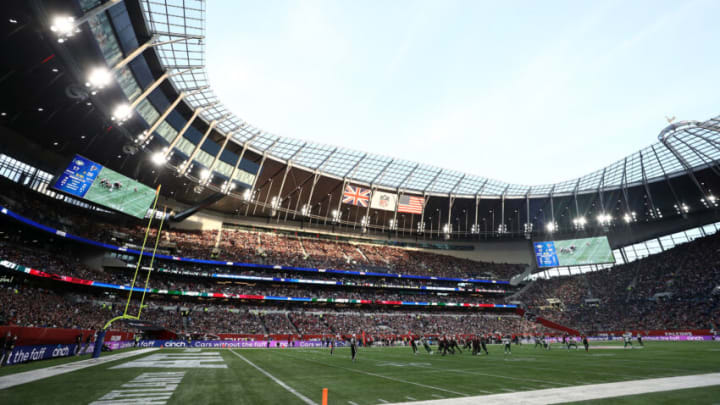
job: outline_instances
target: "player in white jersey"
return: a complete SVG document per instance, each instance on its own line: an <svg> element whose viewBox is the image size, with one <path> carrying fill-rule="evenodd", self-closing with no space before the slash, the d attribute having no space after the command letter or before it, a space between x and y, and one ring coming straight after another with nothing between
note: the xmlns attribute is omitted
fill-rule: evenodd
<svg viewBox="0 0 720 405"><path fill-rule="evenodd" d="M633 349L632 337L632 333L628 332L624 334L623 335L624 343L624 347L625 349L628 345Z"/></svg>
<svg viewBox="0 0 720 405"><path fill-rule="evenodd" d="M510 335L504 335L502 338L502 342L504 346L504 354L508 355L507 354L511 355L511 342L512 340Z"/></svg>

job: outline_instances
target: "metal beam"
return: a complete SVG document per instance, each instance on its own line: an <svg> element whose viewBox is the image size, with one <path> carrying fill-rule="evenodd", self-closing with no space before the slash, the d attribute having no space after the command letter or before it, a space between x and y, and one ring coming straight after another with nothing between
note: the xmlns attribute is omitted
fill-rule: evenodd
<svg viewBox="0 0 720 405"><path fill-rule="evenodd" d="M644 156L641 150L639 153L641 169L641 176L643 184L651 210L651 217L655 218L657 211L653 201L649 186L647 179L644 163Z"/></svg>

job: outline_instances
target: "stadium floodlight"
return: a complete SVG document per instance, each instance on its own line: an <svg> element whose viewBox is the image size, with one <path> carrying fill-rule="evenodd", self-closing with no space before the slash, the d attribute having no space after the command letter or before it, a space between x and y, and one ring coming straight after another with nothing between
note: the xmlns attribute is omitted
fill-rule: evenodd
<svg viewBox="0 0 720 405"><path fill-rule="evenodd" d="M81 31L75 25L75 20L73 17L65 15L58 15L52 18L52 23L50 28L58 37L58 42L62 43L69 38Z"/></svg>
<svg viewBox="0 0 720 405"><path fill-rule="evenodd" d="M574 225L576 229L583 229L587 222L587 221L583 216L579 216L579 217L573 219L573 225Z"/></svg>
<svg viewBox="0 0 720 405"><path fill-rule="evenodd" d="M304 216L307 216L309 212L309 205L307 204L303 204L300 210L300 214Z"/></svg>
<svg viewBox="0 0 720 405"><path fill-rule="evenodd" d="M166 163L166 157L164 152L156 152L151 156L151 160L156 166L160 166Z"/></svg>
<svg viewBox="0 0 720 405"><path fill-rule="evenodd" d="M702 198L701 201L703 205L707 208L713 207L717 207L718 203L717 199L714 195L710 194L706 198Z"/></svg>
<svg viewBox="0 0 720 405"><path fill-rule="evenodd" d="M112 73L108 69L104 67L97 67L92 69L88 75L87 79L86 86L94 90L98 90L103 88L107 86L112 81L113 77ZM97 92L93 91L93 95Z"/></svg>
<svg viewBox="0 0 720 405"><path fill-rule="evenodd" d="M331 219L335 222L339 221L341 217L342 213L340 210L334 209L333 209L331 213Z"/></svg>
<svg viewBox="0 0 720 405"><path fill-rule="evenodd" d="M602 226L606 226L610 224L613 220L612 216L606 213L600 213L597 217L597 219L598 223Z"/></svg>
<svg viewBox="0 0 720 405"><path fill-rule="evenodd" d="M228 180L223 183L221 187L221 192L227 194L229 193L236 188L236 184L233 182Z"/></svg>
<svg viewBox="0 0 720 405"><path fill-rule="evenodd" d="M368 216L363 216L361 219L361 225L364 227L368 226L369 220Z"/></svg>
<svg viewBox="0 0 720 405"><path fill-rule="evenodd" d="M557 230L557 226L556 223L552 222L550 222L546 224L546 230L548 233L552 233Z"/></svg>
<svg viewBox="0 0 720 405"><path fill-rule="evenodd" d="M632 212L624 214L623 219L625 223L637 222L636 221L636 214L635 212Z"/></svg>
<svg viewBox="0 0 720 405"><path fill-rule="evenodd" d="M677 213L683 215L688 213L690 209L690 207L684 202L679 204L674 204L674 207Z"/></svg>
<svg viewBox="0 0 720 405"><path fill-rule="evenodd" d="M210 170L205 168L206 169L201 170L200 175L200 179L204 180L208 180L212 178Z"/></svg>
<svg viewBox="0 0 720 405"><path fill-rule="evenodd" d="M112 120L117 121L120 125L132 116L133 110L131 106L126 103L124 103L117 106L113 111Z"/></svg>
<svg viewBox="0 0 720 405"><path fill-rule="evenodd" d="M250 201L251 199L251 191L250 189L246 189L243 193L242 197L244 201Z"/></svg>

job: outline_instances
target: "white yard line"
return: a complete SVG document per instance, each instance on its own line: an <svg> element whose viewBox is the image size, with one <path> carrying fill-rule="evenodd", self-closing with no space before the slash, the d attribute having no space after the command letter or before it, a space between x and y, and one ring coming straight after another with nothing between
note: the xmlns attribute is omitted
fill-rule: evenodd
<svg viewBox="0 0 720 405"><path fill-rule="evenodd" d="M503 405L514 404L551 404L609 398L624 396L712 386L720 384L720 373L707 374L660 378L631 381L557 388L490 395L406 403L398 403L393 405L473 405L478 403Z"/></svg>
<svg viewBox="0 0 720 405"><path fill-rule="evenodd" d="M337 368L345 370L363 374L398 382L409 384L431 389L445 392L461 396L468 396L468 394L463 393L442 388L415 382L405 380L393 377L383 375L350 368L331 365L326 363L293 356L286 355L284 356L294 358L300 360L314 363L329 367Z"/></svg>
<svg viewBox="0 0 720 405"><path fill-rule="evenodd" d="M297 397L305 403L309 405L317 405L317 403L311 400L300 393L291 387L268 372L254 364L243 356L231 349L229 351L256 369L282 387L286 390L291 393Z"/></svg>
<svg viewBox="0 0 720 405"><path fill-rule="evenodd" d="M38 369L0 377L0 389L4 389L23 384L58 375L109 362L131 357L145 354L159 350L156 348L148 348L109 355L105 355L98 358L94 358L68 363L46 368Z"/></svg>

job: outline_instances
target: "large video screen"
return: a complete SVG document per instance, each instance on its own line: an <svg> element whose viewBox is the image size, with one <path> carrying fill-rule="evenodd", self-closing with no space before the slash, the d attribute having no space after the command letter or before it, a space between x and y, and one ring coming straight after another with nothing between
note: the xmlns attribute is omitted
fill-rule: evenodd
<svg viewBox="0 0 720 405"><path fill-rule="evenodd" d="M64 172L57 177L53 185L54 189L86 200L93 203L139 218L144 218L154 200L156 192L151 188L79 155L76 155Z"/></svg>
<svg viewBox="0 0 720 405"><path fill-rule="evenodd" d="M534 250L538 267L574 266L579 265L597 264L614 263L615 261L608 239L604 236L597 237L552 241L534 242Z"/></svg>

